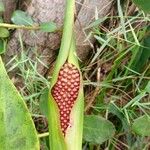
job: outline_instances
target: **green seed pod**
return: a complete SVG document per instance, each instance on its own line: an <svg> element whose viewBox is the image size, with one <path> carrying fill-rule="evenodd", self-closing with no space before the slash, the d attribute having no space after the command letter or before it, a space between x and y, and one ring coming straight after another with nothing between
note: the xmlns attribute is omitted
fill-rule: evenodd
<svg viewBox="0 0 150 150"><path fill-rule="evenodd" d="M67 0L65 17L64 24L64 28L63 32L62 41L59 54L57 58L56 64L54 70L51 82L51 86L49 94L48 105L48 113L49 127L50 137L49 135L50 143L50 148L53 150L78 150L82 149L82 141L83 119L83 114L84 102L82 77L78 63L75 51L75 41L73 37L74 10L75 8L75 0Z"/></svg>

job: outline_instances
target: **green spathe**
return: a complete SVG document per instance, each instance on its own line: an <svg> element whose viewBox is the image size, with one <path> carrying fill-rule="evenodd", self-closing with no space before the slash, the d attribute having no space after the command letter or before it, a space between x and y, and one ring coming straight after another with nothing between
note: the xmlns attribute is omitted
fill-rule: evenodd
<svg viewBox="0 0 150 150"><path fill-rule="evenodd" d="M51 82L51 88L49 93L48 104L48 112L49 130L50 134L49 138L50 146L51 150L81 150L82 148L82 142L83 122L83 116L84 102L83 89L82 76L79 67L78 62L75 51L75 40L73 37L73 32L74 16L75 4L75 0L67 0L66 3L66 7L64 23L63 33L61 45L58 57L57 58ZM65 63L66 62L73 64L79 70L80 74L80 84L79 93L74 105L71 111L70 117L73 123L71 127L66 130L65 138L61 130L60 123L59 109L51 93L51 90L57 81L58 75L61 68Z"/></svg>
<svg viewBox="0 0 150 150"><path fill-rule="evenodd" d="M72 118L73 126L66 131L65 139L61 131L60 122L59 117L60 119L59 112L56 102L50 92L49 94L48 107L49 107L48 112L49 116L48 121L49 119L49 130L51 134L50 135L50 146L52 149L53 150L57 149L64 150L80 150L82 147L82 141L83 123L83 114L84 104L83 85L81 76L81 72L80 75L80 87L78 96L74 105L71 112L70 116L71 120ZM72 44L70 53L68 58L68 62L74 65L79 69L79 67L77 61L77 57L75 56L74 49L75 48L73 42ZM58 71L57 75L58 77L59 69Z"/></svg>

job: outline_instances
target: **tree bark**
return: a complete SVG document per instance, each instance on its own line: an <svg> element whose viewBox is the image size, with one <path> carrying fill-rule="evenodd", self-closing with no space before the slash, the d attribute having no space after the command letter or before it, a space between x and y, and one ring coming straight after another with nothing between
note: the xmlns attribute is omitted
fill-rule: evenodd
<svg viewBox="0 0 150 150"><path fill-rule="evenodd" d="M16 0L2 0L3 4L4 2L5 10L6 10L3 15L4 19L4 21L8 23L9 21L10 23L10 19L13 12L16 8L17 2Z"/></svg>
<svg viewBox="0 0 150 150"><path fill-rule="evenodd" d="M36 50L41 57L43 62L45 63L45 65L49 66L54 59L54 56L59 48L60 45L61 33L44 33L40 31L33 32L29 31L20 30L16 30L13 34L8 43L7 53L6 54L5 61L8 62L14 55L18 55L20 53L21 49L19 41L19 35L21 35L23 43L24 43L25 50L29 49L33 50L29 52L29 56L34 58L34 54L33 49L37 49ZM93 43L95 39L91 38L90 37L87 41L86 39L89 32L90 31L85 31L84 28L90 24L94 19L96 9L97 11L98 9L98 17L101 18L105 16L109 11L112 3L108 0L80 0L76 1L76 12L75 29L77 45L77 52L79 57L83 62L87 57L91 48L91 43ZM61 27L63 25L63 21L65 4L65 0L32 0L32 1L26 10L29 15L31 15L36 23L40 23L44 22L53 21L57 24L58 27ZM38 70L40 74L44 75L46 71L46 69L44 65L40 64L38 66ZM12 2L12 0L4 0L7 1ZM7 13L4 15L7 16Z"/></svg>

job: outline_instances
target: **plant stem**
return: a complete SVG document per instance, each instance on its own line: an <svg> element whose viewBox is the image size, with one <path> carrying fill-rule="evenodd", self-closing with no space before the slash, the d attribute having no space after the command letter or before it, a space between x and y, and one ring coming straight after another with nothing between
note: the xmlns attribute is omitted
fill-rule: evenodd
<svg viewBox="0 0 150 150"><path fill-rule="evenodd" d="M49 136L49 132L45 132L47 133L38 134L38 138L41 138Z"/></svg>
<svg viewBox="0 0 150 150"><path fill-rule="evenodd" d="M68 57L70 49L72 42L73 30L74 22L74 18L75 4L75 0L66 0L65 19L64 17L63 33L62 36L61 44L58 56L57 55L57 60L55 65L54 72L57 72L58 69L59 71L62 66L66 61ZM51 81L52 86L54 85L57 80L57 75L53 76L52 83Z"/></svg>
<svg viewBox="0 0 150 150"><path fill-rule="evenodd" d="M10 24L4 23L0 23L0 27L3 27L13 29L19 29L32 30L39 30L40 28L41 27L37 25L33 26L28 26L20 25Z"/></svg>
<svg viewBox="0 0 150 150"><path fill-rule="evenodd" d="M68 56L71 44L72 36L73 32L74 20L75 2L75 0L66 0L66 8L64 22L63 32L62 39L61 43L60 50L58 57L58 59L63 56L67 57Z"/></svg>
<svg viewBox="0 0 150 150"><path fill-rule="evenodd" d="M0 27L2 27L12 29L18 29L31 30L40 30L40 28L41 30L40 25L27 26L23 25L7 24L8 23L0 23ZM52 32L62 32L62 27L59 28Z"/></svg>

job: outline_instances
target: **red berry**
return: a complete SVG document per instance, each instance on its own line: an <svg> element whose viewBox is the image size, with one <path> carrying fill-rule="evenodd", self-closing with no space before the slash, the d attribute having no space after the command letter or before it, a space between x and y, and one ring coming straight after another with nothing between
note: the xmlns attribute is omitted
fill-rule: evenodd
<svg viewBox="0 0 150 150"><path fill-rule="evenodd" d="M58 76L58 80L52 89L52 95L54 98L58 106L60 115L60 119L61 129L64 135L67 129L71 123L70 122L70 116L71 110L77 98L79 90L80 82L80 75L78 70L74 65L69 63L65 63L62 67L60 71Z"/></svg>

